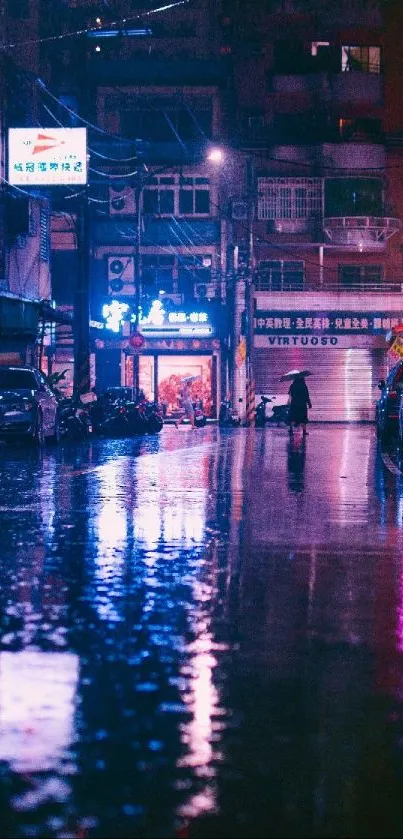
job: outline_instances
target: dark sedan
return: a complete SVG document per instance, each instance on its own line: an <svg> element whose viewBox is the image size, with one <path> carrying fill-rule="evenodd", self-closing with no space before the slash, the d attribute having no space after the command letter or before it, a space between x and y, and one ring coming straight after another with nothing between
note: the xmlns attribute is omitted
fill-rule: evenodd
<svg viewBox="0 0 403 839"><path fill-rule="evenodd" d="M0 367L0 438L4 439L21 438L28 438L38 445L42 445L47 437L57 442L59 437L58 401L42 373L33 367Z"/></svg>
<svg viewBox="0 0 403 839"><path fill-rule="evenodd" d="M403 360L397 363L391 370L386 380L380 380L378 386L381 391L381 395L376 406L376 424L378 437L383 440L396 435L398 431L399 413L399 409L401 394L401 390L403 383Z"/></svg>

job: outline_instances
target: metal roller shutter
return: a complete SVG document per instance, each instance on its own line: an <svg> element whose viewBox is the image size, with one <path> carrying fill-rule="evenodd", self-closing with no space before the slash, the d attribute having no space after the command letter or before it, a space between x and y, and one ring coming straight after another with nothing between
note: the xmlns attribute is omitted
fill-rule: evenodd
<svg viewBox="0 0 403 839"><path fill-rule="evenodd" d="M313 421L374 421L375 402L379 394L377 389L378 379L386 377L386 354L383 350L365 349L333 349L326 351L310 348L256 349L254 353L254 364L256 387L256 394L287 394L288 385L279 381L282 374L292 369L308 369L313 373L307 380L313 407L308 416Z"/></svg>

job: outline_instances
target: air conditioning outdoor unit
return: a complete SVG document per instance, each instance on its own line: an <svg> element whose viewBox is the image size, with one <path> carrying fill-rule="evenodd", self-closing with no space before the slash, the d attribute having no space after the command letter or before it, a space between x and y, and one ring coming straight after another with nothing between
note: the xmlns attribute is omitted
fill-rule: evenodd
<svg viewBox="0 0 403 839"><path fill-rule="evenodd" d="M183 301L183 298L181 294L169 293L167 293L160 296L160 299L163 304L169 302L177 306L181 305Z"/></svg>
<svg viewBox="0 0 403 839"><path fill-rule="evenodd" d="M236 221L242 221L248 219L248 203L244 200L232 200L232 219Z"/></svg>
<svg viewBox="0 0 403 839"><path fill-rule="evenodd" d="M194 289L195 297L200 300L209 299L219 299L221 295L220 285L217 283L195 283Z"/></svg>
<svg viewBox="0 0 403 839"><path fill-rule="evenodd" d="M109 188L109 214L112 216L121 216L136 215L136 204L134 190L126 184L118 182Z"/></svg>
<svg viewBox="0 0 403 839"><path fill-rule="evenodd" d="M134 260L133 256L108 256L107 261L108 294L112 296L120 296L133 295L135 290L134 281Z"/></svg>

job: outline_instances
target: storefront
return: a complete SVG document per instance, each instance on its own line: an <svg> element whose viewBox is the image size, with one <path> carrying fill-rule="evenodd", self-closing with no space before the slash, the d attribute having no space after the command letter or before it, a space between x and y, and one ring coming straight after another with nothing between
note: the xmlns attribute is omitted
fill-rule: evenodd
<svg viewBox="0 0 403 839"><path fill-rule="evenodd" d="M141 333L144 337L144 345L139 348L133 347L130 337L97 341L97 384L101 386L106 370L111 368L112 359L115 372L113 383L108 377L108 384L134 385L136 364L139 368L139 385L148 399L156 399L165 404L166 416L176 416L180 409L180 394L184 381L188 381L193 399L201 402L206 415L213 418L217 418L221 380L222 350L217 327L217 312L197 308L185 310L165 311L160 301L156 301L147 317L141 321ZM120 351L119 361L116 352Z"/></svg>
<svg viewBox="0 0 403 839"><path fill-rule="evenodd" d="M380 378L385 378L388 365L386 334L394 326L403 321L396 313L332 312L276 312L259 309L255 312L254 362L256 393L283 395L287 393L288 384L279 382L281 375L291 369L309 369L312 374L309 379L309 388L313 407L309 419L319 421L373 421L376 401L379 395L377 385Z"/></svg>

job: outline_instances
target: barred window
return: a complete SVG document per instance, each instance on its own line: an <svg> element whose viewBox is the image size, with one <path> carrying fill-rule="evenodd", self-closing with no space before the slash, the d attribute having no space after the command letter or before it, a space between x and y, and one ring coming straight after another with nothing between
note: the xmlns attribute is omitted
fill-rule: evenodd
<svg viewBox="0 0 403 839"><path fill-rule="evenodd" d="M322 213L322 194L323 190L322 179L318 178L271 178L263 177L258 179L258 220L297 219L311 219L320 217Z"/></svg>

